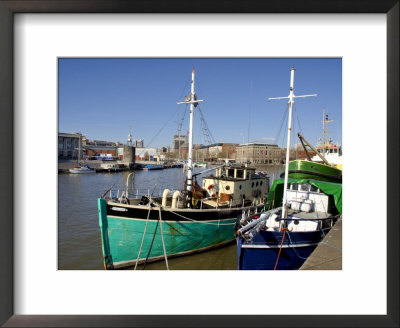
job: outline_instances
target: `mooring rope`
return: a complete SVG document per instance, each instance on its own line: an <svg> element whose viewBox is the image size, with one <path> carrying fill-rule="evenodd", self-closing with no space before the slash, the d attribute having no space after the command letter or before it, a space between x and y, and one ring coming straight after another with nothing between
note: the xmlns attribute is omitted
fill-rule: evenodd
<svg viewBox="0 0 400 328"><path fill-rule="evenodd" d="M148 253L143 266L142 270L144 270L150 255L152 248L155 238L159 223L158 219L157 221L156 227L155 229L151 243L149 249Z"/></svg>
<svg viewBox="0 0 400 328"><path fill-rule="evenodd" d="M135 270L137 269L138 263L141 253L145 237L146 232L149 219L151 207L149 202L149 209L144 230L142 239L140 247L137 258L134 269Z"/></svg>
<svg viewBox="0 0 400 328"><path fill-rule="evenodd" d="M297 253L296 249L291 239L289 231L288 232L289 244L292 248L296 256L301 259L305 260L308 259L301 256Z"/></svg>
<svg viewBox="0 0 400 328"><path fill-rule="evenodd" d="M276 270L279 260L282 249L283 244L285 237L286 232L288 229L286 228L281 229L284 231L280 247L278 254L278 256L274 267L274 271Z"/></svg>
<svg viewBox="0 0 400 328"><path fill-rule="evenodd" d="M164 240L163 231L162 222L161 207L159 207L159 217L161 233L163 248L164 254L167 270L169 270L168 260L167 257L165 244Z"/></svg>

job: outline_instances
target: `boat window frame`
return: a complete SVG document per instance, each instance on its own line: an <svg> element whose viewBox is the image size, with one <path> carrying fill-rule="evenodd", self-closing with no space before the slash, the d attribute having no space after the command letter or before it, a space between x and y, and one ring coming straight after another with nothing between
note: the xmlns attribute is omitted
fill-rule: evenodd
<svg viewBox="0 0 400 328"><path fill-rule="evenodd" d="M245 178L244 177L244 170L242 169L236 169L236 178L241 179Z"/></svg>

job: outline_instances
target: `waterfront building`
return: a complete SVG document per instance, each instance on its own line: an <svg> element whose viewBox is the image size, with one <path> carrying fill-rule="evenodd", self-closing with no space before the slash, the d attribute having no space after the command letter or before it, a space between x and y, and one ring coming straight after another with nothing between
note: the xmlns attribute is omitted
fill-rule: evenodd
<svg viewBox="0 0 400 328"><path fill-rule="evenodd" d="M118 159L122 161L124 163L129 165L134 163L135 161L135 152L136 148L129 145L123 145L117 148L118 155Z"/></svg>
<svg viewBox="0 0 400 328"><path fill-rule="evenodd" d="M84 139L83 147L85 156L87 157L100 156L118 157L118 148L122 145L118 142L112 142L100 140L96 140Z"/></svg>
<svg viewBox="0 0 400 328"><path fill-rule="evenodd" d="M224 159L235 159L236 148L238 144L229 143L225 143L221 142L222 143L217 143L205 146L201 146L198 151L199 153L199 160L206 161L217 161L223 158Z"/></svg>
<svg viewBox="0 0 400 328"><path fill-rule="evenodd" d="M236 146L236 163L245 163L250 162L256 164L278 164L282 163L284 156L285 150L279 147L275 144L261 143L247 143Z"/></svg>
<svg viewBox="0 0 400 328"><path fill-rule="evenodd" d="M193 160L196 161L202 161L206 160L207 157L204 156L202 150L205 146L201 144L193 144ZM188 144L183 144L180 149L179 152L179 154L181 156L177 156L177 159L184 160L186 160L188 156ZM174 153L177 154L178 154L178 153Z"/></svg>
<svg viewBox="0 0 400 328"><path fill-rule="evenodd" d="M125 145L119 142L112 142L100 140L96 140L88 139L80 133L74 133L58 133L58 159L63 160L63 159L67 160L84 159L97 157L102 158L107 158L111 157L120 159L125 163L134 163L135 155L135 148L129 145ZM81 152L79 157L79 148Z"/></svg>
<svg viewBox="0 0 400 328"><path fill-rule="evenodd" d="M238 144L229 143L225 143L221 142L223 143L214 144L209 146L209 151L210 157L215 158L219 158L234 159L236 156L236 148Z"/></svg>
<svg viewBox="0 0 400 328"><path fill-rule="evenodd" d="M203 145L197 149L196 154L199 161L204 161L208 159L209 157L209 150L208 146Z"/></svg>
<svg viewBox="0 0 400 328"><path fill-rule="evenodd" d="M141 148L136 148L135 159L138 160L143 160L148 161L155 160L159 158L157 148L154 148L145 147Z"/></svg>
<svg viewBox="0 0 400 328"><path fill-rule="evenodd" d="M292 159L304 159L302 160L308 159L307 154L302 145L303 144L295 144L294 146L294 150L291 150L290 157ZM307 149L309 150L307 151L310 157L312 157L316 155L316 152L311 149Z"/></svg>
<svg viewBox="0 0 400 328"><path fill-rule="evenodd" d="M187 135L174 135L173 138L173 150L176 152L178 152L181 147L186 144L186 145L188 144L188 140Z"/></svg>
<svg viewBox="0 0 400 328"><path fill-rule="evenodd" d="M78 152L80 147L79 148L79 143L83 141L81 141L83 139L81 134L76 132L72 133L63 133L59 132L58 135L58 159L77 159L79 156ZM81 146L81 154L80 158L82 158L83 149Z"/></svg>
<svg viewBox="0 0 400 328"><path fill-rule="evenodd" d="M132 144L134 147L139 148L143 148L144 146L144 140L142 139L136 139L138 140L134 140Z"/></svg>

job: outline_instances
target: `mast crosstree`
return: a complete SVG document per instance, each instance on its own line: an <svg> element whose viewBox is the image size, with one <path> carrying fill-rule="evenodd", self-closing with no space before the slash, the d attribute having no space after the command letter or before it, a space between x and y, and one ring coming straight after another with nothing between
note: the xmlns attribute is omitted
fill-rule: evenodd
<svg viewBox="0 0 400 328"><path fill-rule="evenodd" d="M294 94L294 76L295 68L292 66L290 70L291 71L290 84L290 94L286 97L276 97L268 98L268 100L289 99L288 103L289 107L288 131L285 166L284 187L284 192L282 204L282 218L287 218L287 191L288 179L289 163L290 145L291 141L292 117L292 111L295 97L296 98L316 97L317 94L306 95L296 96Z"/></svg>
<svg viewBox="0 0 400 328"><path fill-rule="evenodd" d="M198 100L195 93L195 71L194 66L192 70L191 89L190 100L185 98L184 102L179 102L176 104L190 104L190 118L189 129L188 152L188 161L187 165L186 184L187 184L186 189L190 194L192 190L193 163L193 129L194 113L194 109L199 102L203 102L203 100Z"/></svg>

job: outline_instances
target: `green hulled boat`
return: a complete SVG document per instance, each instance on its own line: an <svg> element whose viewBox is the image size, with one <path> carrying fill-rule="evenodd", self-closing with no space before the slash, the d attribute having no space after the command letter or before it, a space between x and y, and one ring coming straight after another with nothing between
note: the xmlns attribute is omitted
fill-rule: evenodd
<svg viewBox="0 0 400 328"><path fill-rule="evenodd" d="M342 172L341 170L329 165L306 160L294 160L289 162L289 177L296 179L313 179L321 181L340 183L342 182Z"/></svg>
<svg viewBox="0 0 400 328"><path fill-rule="evenodd" d="M298 136L307 156L308 160L297 160L289 161L288 177L296 179L312 179L322 181L338 183L342 183L342 170L338 168L333 164L329 163L323 155L319 153L317 149L310 144L299 132ZM309 150L312 150L316 155L316 156L321 162L317 162L310 156ZM281 177L285 176L282 172ZM306 149L308 145L309 149Z"/></svg>
<svg viewBox="0 0 400 328"><path fill-rule="evenodd" d="M143 195L129 195L129 174L126 184L126 189L114 192L110 189L98 200L99 222L101 233L103 260L105 269L116 269L131 266L137 267L138 263L143 263L143 269L148 262L160 260L165 260L167 270L169 258L191 254L212 249L235 241L235 233L234 228L237 217L245 213L250 214L259 213L263 209L269 188L269 181L267 176L256 172L255 168L235 165L223 165L207 169L199 173L193 174L194 164L192 160L193 138L193 124L189 124L189 133L188 160L186 164L186 179L181 190L165 189L160 196L148 193ZM181 104L190 105L190 121L193 122L193 114L195 107L203 100L198 100L194 91L194 84L195 72L193 68L191 83L191 93ZM196 181L197 175L212 171L211 175L203 176L201 187Z"/></svg>

